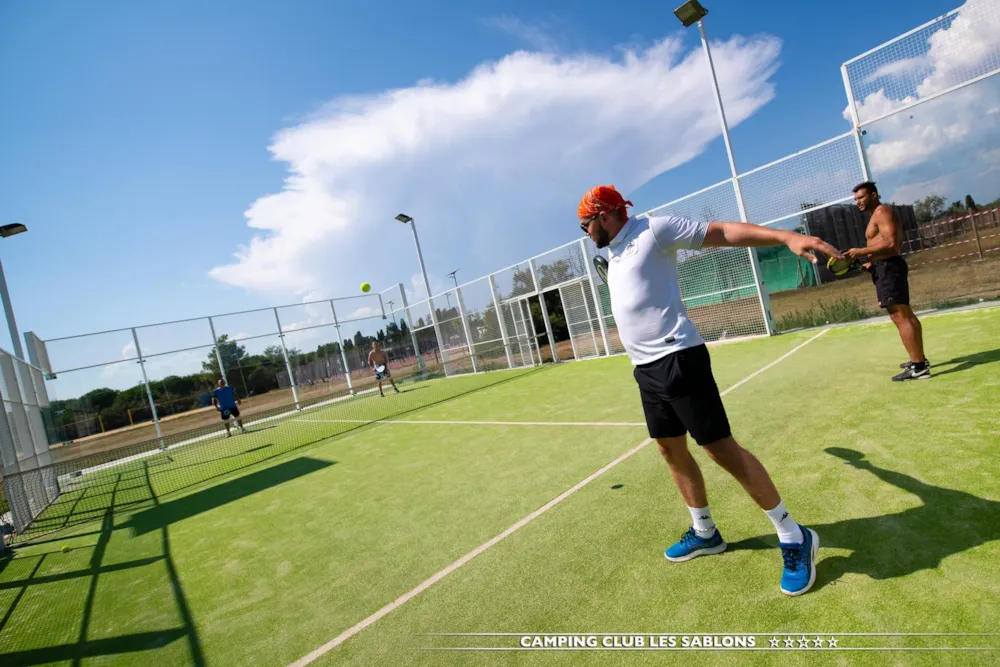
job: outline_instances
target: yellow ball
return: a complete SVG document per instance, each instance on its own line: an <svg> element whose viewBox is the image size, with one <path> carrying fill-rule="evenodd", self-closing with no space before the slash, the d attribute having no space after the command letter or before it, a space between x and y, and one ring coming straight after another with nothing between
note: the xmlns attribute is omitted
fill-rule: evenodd
<svg viewBox="0 0 1000 667"><path fill-rule="evenodd" d="M365 282L360 285L362 293L363 292L369 292L371 288L370 284L366 282Z"/></svg>
<svg viewBox="0 0 1000 667"><path fill-rule="evenodd" d="M70 547L67 545L62 545L61 547L61 551L64 553L66 553L70 551Z"/></svg>

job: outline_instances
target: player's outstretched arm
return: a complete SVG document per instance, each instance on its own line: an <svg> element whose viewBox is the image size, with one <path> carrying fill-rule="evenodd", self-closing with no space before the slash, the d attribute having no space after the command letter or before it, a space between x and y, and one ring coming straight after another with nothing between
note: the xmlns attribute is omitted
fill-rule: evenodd
<svg viewBox="0 0 1000 667"><path fill-rule="evenodd" d="M778 230L747 223L735 222L714 222L709 224L702 247L761 247L785 245L796 255L807 259L814 264L818 261L813 252L820 252L827 256L843 257L838 250L818 237L801 234L792 231Z"/></svg>

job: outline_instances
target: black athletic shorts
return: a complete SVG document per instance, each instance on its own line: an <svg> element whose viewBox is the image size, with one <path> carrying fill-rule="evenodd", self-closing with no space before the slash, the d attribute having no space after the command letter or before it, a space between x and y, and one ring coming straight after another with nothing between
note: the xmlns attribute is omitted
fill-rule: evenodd
<svg viewBox="0 0 1000 667"><path fill-rule="evenodd" d="M906 305L910 304L908 280L908 267L904 259L900 256L895 256L886 259L873 261L870 268L872 280L876 288L877 299L881 308L886 308L892 305Z"/></svg>
<svg viewBox="0 0 1000 667"><path fill-rule="evenodd" d="M634 367L634 376L639 386L649 436L653 438L679 437L689 432L699 445L707 445L732 435L720 394L712 373L710 355L705 344L675 352L654 362Z"/></svg>
<svg viewBox="0 0 1000 667"><path fill-rule="evenodd" d="M236 406L231 408L225 409L220 410L221 418L224 421L228 420L230 416L234 418L240 418L240 411Z"/></svg>

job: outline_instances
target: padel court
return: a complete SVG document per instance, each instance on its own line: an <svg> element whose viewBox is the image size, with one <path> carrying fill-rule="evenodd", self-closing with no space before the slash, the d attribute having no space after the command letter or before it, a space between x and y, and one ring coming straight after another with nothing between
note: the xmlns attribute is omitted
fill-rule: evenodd
<svg viewBox="0 0 1000 667"><path fill-rule="evenodd" d="M690 518L654 445L648 444L630 364L623 356L401 385L403 394L372 394L247 426L249 433L223 439L223 433L83 473L37 521L36 536L0 562L0 665L112 665L637 665L682 662L690 656L636 652L440 650L497 644L443 633L598 632L701 633L995 633L1000 621L1000 417L1000 308L983 308L922 318L934 379L897 384L888 380L905 354L891 323L865 324L712 346L713 366L737 439L764 462L796 520L818 531L822 545L816 587L802 598L788 598L777 590L782 561L770 523L737 484L692 445L707 482L714 518L731 548L723 554L674 565L661 554L688 527ZM906 664L991 664L995 652L896 654ZM698 658L716 664L770 664L789 655L722 651ZM833 653L808 659L825 664L884 662L885 653ZM968 645L996 645L996 636L968 638Z"/></svg>

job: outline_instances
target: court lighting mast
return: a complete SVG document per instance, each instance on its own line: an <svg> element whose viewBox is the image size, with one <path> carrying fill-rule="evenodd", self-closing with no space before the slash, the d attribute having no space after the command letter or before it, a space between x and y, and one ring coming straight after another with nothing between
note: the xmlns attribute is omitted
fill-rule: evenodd
<svg viewBox="0 0 1000 667"><path fill-rule="evenodd" d="M412 233L417 253L418 261L427 295L431 319L440 350L441 360L445 370L445 374L448 375L447 354L444 348L444 342L441 333L435 308L431 297L432 293L422 254L416 229L414 219L406 214L400 213L394 219L404 224L408 224Z"/></svg>
<svg viewBox="0 0 1000 667"><path fill-rule="evenodd" d="M703 21L708 12L697 0L690 0L673 11L685 28L697 24L702 44L709 66L715 99L732 176L732 181L741 221L749 222L745 207L731 143L728 124L725 113L713 60ZM763 315L764 324L768 335L774 334L771 318L768 295L762 280L759 262L754 248L747 248Z"/></svg>
<svg viewBox="0 0 1000 667"><path fill-rule="evenodd" d="M24 354L19 335L14 314L11 303L6 281L3 270L2 263L0 263L0 297L2 301L12 342L14 354L19 359L24 360ZM17 223L0 226L0 238L4 238L26 232L27 228L24 224Z"/></svg>

